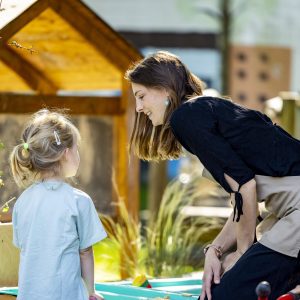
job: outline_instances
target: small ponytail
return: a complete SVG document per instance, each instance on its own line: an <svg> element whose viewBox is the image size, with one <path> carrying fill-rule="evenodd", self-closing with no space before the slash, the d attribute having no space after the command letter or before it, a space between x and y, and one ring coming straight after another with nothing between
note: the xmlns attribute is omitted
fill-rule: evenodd
<svg viewBox="0 0 300 300"><path fill-rule="evenodd" d="M30 150L24 148L24 144L20 144L16 146L15 146L10 156L10 164L13 176L18 186L22 187L26 187L29 183L32 176L32 165L30 155Z"/></svg>

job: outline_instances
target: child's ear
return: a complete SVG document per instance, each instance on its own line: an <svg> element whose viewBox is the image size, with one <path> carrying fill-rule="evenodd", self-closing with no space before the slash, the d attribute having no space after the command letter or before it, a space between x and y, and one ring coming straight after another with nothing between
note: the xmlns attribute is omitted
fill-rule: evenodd
<svg viewBox="0 0 300 300"><path fill-rule="evenodd" d="M66 160L68 160L69 152L70 149L68 148L67 147L64 151L63 159L64 158Z"/></svg>

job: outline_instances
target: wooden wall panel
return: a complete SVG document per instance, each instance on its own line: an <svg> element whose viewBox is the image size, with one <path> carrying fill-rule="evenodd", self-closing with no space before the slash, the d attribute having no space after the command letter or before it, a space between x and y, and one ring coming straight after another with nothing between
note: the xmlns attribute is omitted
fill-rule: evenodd
<svg viewBox="0 0 300 300"><path fill-rule="evenodd" d="M62 90L112 90L121 88L121 83L122 73L109 61L83 36L51 9L47 9L13 36L11 39L28 48L32 46L37 52L32 54L22 49L16 49L17 53L21 56L38 70L43 73ZM100 38L95 35L95 39Z"/></svg>
<svg viewBox="0 0 300 300"><path fill-rule="evenodd" d="M26 92L31 91L31 89L21 77L7 66L7 65L0 61L0 93L3 92L17 92L15 91L22 92ZM13 82L14 84L11 83Z"/></svg>
<svg viewBox="0 0 300 300"><path fill-rule="evenodd" d="M277 47L259 47L241 46L237 45L232 47L231 52L231 63L230 86L230 95L234 101L244 104L249 107L254 109L263 110L264 103L266 100L277 96L280 91L289 90L290 86L291 54L290 49Z"/></svg>

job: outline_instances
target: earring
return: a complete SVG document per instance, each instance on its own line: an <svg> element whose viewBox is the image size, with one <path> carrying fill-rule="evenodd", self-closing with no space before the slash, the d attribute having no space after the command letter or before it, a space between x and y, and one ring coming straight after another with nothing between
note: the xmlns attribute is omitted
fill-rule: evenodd
<svg viewBox="0 0 300 300"><path fill-rule="evenodd" d="M170 102L169 98L168 100L167 98L165 101L165 106L168 106Z"/></svg>

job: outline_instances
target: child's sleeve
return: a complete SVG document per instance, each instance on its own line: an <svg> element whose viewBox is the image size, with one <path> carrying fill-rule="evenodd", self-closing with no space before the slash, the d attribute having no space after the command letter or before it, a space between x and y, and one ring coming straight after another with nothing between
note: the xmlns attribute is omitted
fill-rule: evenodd
<svg viewBox="0 0 300 300"><path fill-rule="evenodd" d="M12 217L13 227L13 244L18 248L20 248L20 246L18 238L18 227L17 212L17 208L16 203L13 209Z"/></svg>
<svg viewBox="0 0 300 300"><path fill-rule="evenodd" d="M77 229L79 237L79 243L80 250L85 249L102 240L107 237L107 235L101 222L93 202L91 198L87 196L81 196L78 202L78 208Z"/></svg>

